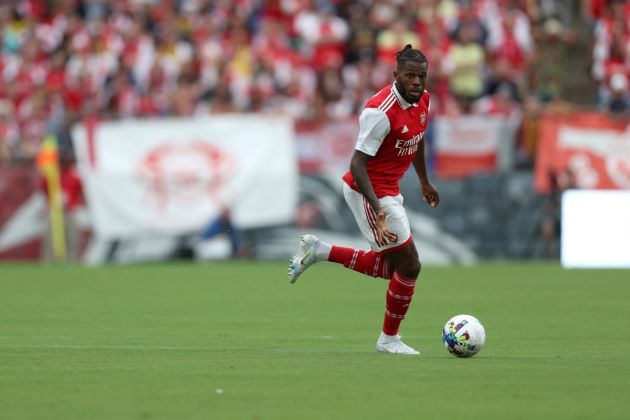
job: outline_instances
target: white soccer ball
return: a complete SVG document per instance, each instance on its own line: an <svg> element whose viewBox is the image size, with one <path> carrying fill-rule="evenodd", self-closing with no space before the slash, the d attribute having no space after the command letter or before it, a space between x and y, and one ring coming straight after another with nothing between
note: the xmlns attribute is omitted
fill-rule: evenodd
<svg viewBox="0 0 630 420"><path fill-rule="evenodd" d="M456 357L471 357L478 353L485 344L485 329L479 320L472 315L461 314L453 317L447 321L443 329L442 339L447 350Z"/></svg>

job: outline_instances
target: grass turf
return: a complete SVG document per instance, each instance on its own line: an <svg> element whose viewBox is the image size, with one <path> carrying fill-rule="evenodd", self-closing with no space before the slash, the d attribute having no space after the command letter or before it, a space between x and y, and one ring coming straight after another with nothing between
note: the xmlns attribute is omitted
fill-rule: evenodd
<svg viewBox="0 0 630 420"><path fill-rule="evenodd" d="M287 283L285 264L242 262L203 265L187 264L91 268L0 265L0 418L5 419L147 419L321 419L444 418L499 419L626 419L625 400L630 390L630 271L566 271L553 264L485 264L474 267L424 268L411 309L401 331L407 343L423 352L421 357L378 354L373 350L382 319L386 282L359 275L332 264L320 264L310 269L294 286ZM487 346L473 359L457 359L445 352L439 336L446 319L458 313L472 313L486 325Z"/></svg>

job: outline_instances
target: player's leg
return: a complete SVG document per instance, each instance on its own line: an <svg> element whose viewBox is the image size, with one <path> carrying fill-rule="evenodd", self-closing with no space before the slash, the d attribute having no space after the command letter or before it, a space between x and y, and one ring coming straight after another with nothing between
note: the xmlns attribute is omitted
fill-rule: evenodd
<svg viewBox="0 0 630 420"><path fill-rule="evenodd" d="M419 275L421 270L421 264L415 244L413 241L409 241L405 246L385 254L388 265L396 271L404 276L416 279Z"/></svg>
<svg viewBox="0 0 630 420"><path fill-rule="evenodd" d="M412 348L404 344L400 339L399 331L400 325L408 310L414 293L416 281L420 271L420 264L417 251L414 242L410 241L407 245L388 254L387 257L389 266L393 268L393 273L389 283L386 295L386 307L382 330L376 346L377 351L406 354L420 354Z"/></svg>
<svg viewBox="0 0 630 420"><path fill-rule="evenodd" d="M333 245L327 259L329 261L344 265L345 267L367 275L389 279L391 275L384 253L379 248L376 242L374 225L376 217L364 196L358 192L351 189L348 185L344 184L343 189L345 200L353 214L360 231L370 244L372 249L368 250L357 249ZM390 197L383 199L383 206L394 202L393 198Z"/></svg>
<svg viewBox="0 0 630 420"><path fill-rule="evenodd" d="M387 265L384 253L373 250L363 250L328 244L313 235L305 235L301 237L297 254L291 258L288 273L290 282L294 283L301 274L311 265L319 261L328 261L341 264L345 267L364 274L389 280L391 273ZM355 218L361 232L371 244L373 249L377 249L371 220L375 218L363 196L344 184L344 197Z"/></svg>
<svg viewBox="0 0 630 420"><path fill-rule="evenodd" d="M398 238L397 242L381 247L376 240L375 223L376 217L364 197L359 193L344 185L344 196L355 217L357 224L363 235L371 245L373 251L362 253L353 251L352 255L384 259L386 260L381 275L387 274L389 282L386 298L386 310L384 326L377 343L377 350L386 352L404 354L420 354L402 342L398 330L411 302L420 265L417 251L412 239L409 222L403 204L403 196L389 197L384 197L379 200L387 215L388 229L396 234ZM350 254L350 250L343 250L333 247L329 259L333 259L335 252L344 253L342 263L348 260Z"/></svg>
<svg viewBox="0 0 630 420"><path fill-rule="evenodd" d="M384 253L371 250L366 250L343 247L342 246L332 245L331 251L326 261L328 261L340 264L347 268L372 277L379 277L388 280L391 276L386 257Z"/></svg>
<svg viewBox="0 0 630 420"><path fill-rule="evenodd" d="M366 267L372 267L372 273L376 272L378 276L390 278L386 298L386 311L384 325L376 346L377 351L402 354L420 354L402 342L398 330L411 302L415 286L415 282L420 270L420 265L416 248L411 237L409 222L402 204L402 197L384 197L380 201L387 214L388 229L398 235L398 242L381 248L376 242L373 220L375 220L373 212L361 194L344 185L344 195L348 204L354 215L360 231L372 246L373 251L365 251L331 245L312 235L305 235L301 238L299 251L290 261L289 278L293 283L301 273L315 262L325 260L339 263L349 268L368 274L374 275L366 271Z"/></svg>
<svg viewBox="0 0 630 420"><path fill-rule="evenodd" d="M301 274L309 267L316 262L323 261L328 261L344 265L344 267L351 269L360 273L389 280L391 275L384 253L371 250L364 250L351 248L328 244L317 237L313 235L308 234L301 236L297 254L291 258L288 273L290 282L294 283Z"/></svg>
<svg viewBox="0 0 630 420"><path fill-rule="evenodd" d="M377 342L376 350L386 352L404 354L419 354L418 352L403 343L398 333L400 325L406 314L411 303L415 288L416 280L420 271L420 264L417 250L412 238L409 222L403 204L403 200L401 196L395 197L386 197L380 200L387 215L388 229L398 236L398 242L380 248L373 244L373 248L383 251L386 255L387 265L392 272L386 295L386 307L382 331Z"/></svg>

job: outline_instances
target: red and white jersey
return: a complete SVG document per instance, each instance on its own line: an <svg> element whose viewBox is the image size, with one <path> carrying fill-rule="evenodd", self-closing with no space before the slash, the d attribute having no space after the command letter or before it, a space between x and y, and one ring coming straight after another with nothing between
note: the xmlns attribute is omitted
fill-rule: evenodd
<svg viewBox="0 0 630 420"><path fill-rule="evenodd" d="M393 84L382 89L368 101L359 118L360 131L355 149L374 157L367 163L367 172L377 198L381 198L385 196L396 196L400 193L399 188L399 182L411 164L423 139L424 132L427 126L429 111L429 93L425 90L417 103L411 104L404 99ZM347 172L342 178L353 190L360 191L355 183L351 172Z"/></svg>

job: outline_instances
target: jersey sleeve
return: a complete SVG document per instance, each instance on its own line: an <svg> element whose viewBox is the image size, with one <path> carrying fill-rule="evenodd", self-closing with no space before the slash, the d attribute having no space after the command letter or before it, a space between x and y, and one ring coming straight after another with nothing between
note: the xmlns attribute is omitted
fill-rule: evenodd
<svg viewBox="0 0 630 420"><path fill-rule="evenodd" d="M365 108L362 112L359 118L359 133L355 149L371 156L375 156L385 137L390 132L390 124L386 114L381 110L377 108Z"/></svg>

